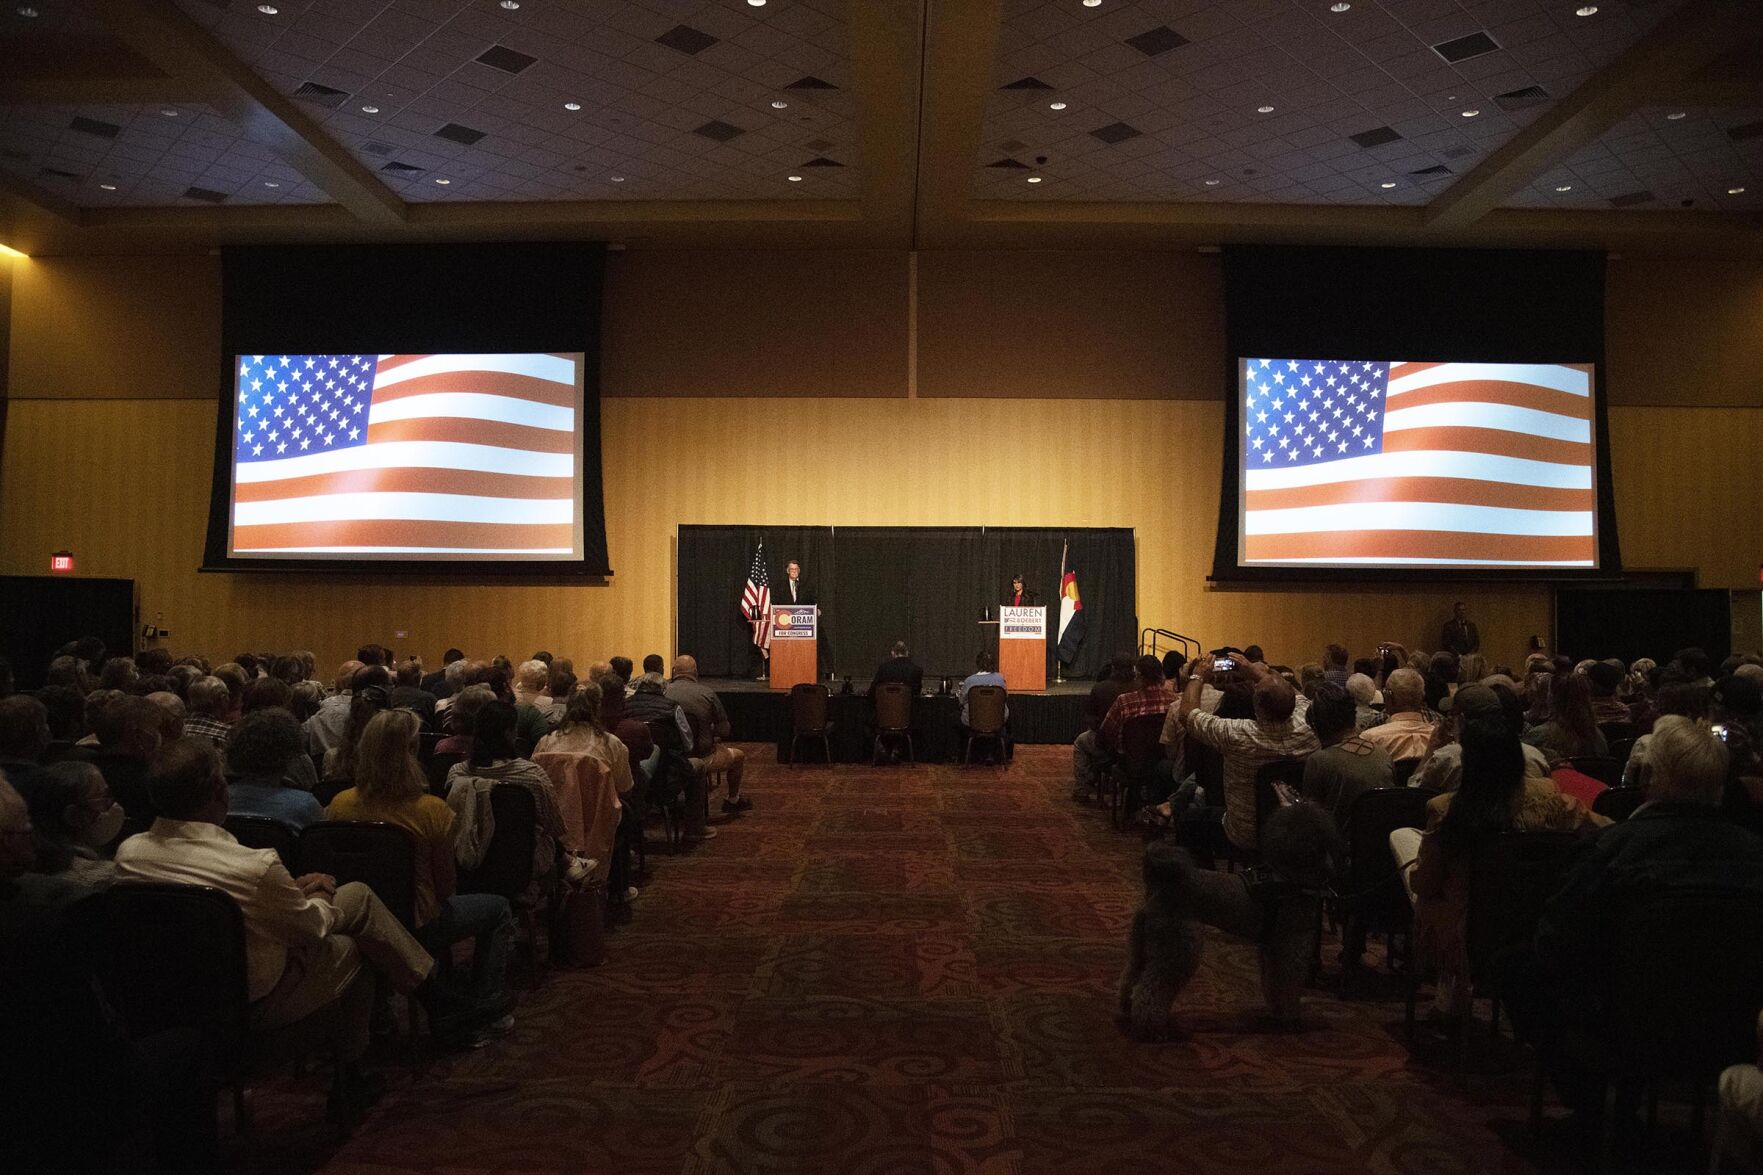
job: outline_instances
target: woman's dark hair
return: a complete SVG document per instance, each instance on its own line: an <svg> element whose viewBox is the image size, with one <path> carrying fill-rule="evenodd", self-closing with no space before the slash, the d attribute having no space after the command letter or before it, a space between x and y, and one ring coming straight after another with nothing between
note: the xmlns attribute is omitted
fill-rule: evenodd
<svg viewBox="0 0 1763 1175"><path fill-rule="evenodd" d="M86 732L84 721L84 698L72 686L50 685L36 691L34 695L46 708L52 740L70 741L77 740Z"/></svg>
<svg viewBox="0 0 1763 1175"><path fill-rule="evenodd" d="M1511 830L1514 799L1524 785L1525 765L1521 741L1502 722L1477 717L1466 724L1459 738L1462 744L1462 781L1442 822L1435 833L1441 848L1454 855L1468 851L1481 837Z"/></svg>
<svg viewBox="0 0 1763 1175"><path fill-rule="evenodd" d="M362 735L372 718L391 707L389 694L384 686L372 685L356 690L352 695L344 737L338 748L339 752L329 774L338 779L352 778Z"/></svg>
<svg viewBox="0 0 1763 1175"><path fill-rule="evenodd" d="M1324 680L1315 685L1312 699L1306 715L1307 722L1321 742L1327 743L1342 733L1351 730L1356 721L1356 705L1342 685Z"/></svg>
<svg viewBox="0 0 1763 1175"><path fill-rule="evenodd" d="M1570 672L1556 675L1551 684L1551 721L1577 738L1589 743L1595 741L1598 732L1596 719L1591 703L1591 693L1589 683L1583 675Z"/></svg>
<svg viewBox="0 0 1763 1175"><path fill-rule="evenodd" d="M1658 689L1655 706L1658 715L1681 715L1694 721L1704 717L1708 711L1710 691L1708 687L1684 683L1673 683Z"/></svg>
<svg viewBox="0 0 1763 1175"><path fill-rule="evenodd" d="M243 775L279 777L304 749L300 724L289 711L280 707L269 707L248 713L233 727L225 748L226 763L232 771Z"/></svg>
<svg viewBox="0 0 1763 1175"><path fill-rule="evenodd" d="M1182 653L1176 650L1170 650L1164 654L1161 662L1165 679L1174 682L1179 680L1180 672L1187 662Z"/></svg>
<svg viewBox="0 0 1763 1175"><path fill-rule="evenodd" d="M270 670L270 676L282 681L291 687L305 680L306 675L304 662L296 656L284 655L275 659Z"/></svg>
<svg viewBox="0 0 1763 1175"><path fill-rule="evenodd" d="M284 681L271 677L261 677L250 680L245 689L241 704L242 715L271 708L280 708L292 715L293 695L291 687Z"/></svg>
<svg viewBox="0 0 1763 1175"><path fill-rule="evenodd" d="M481 683L489 687L495 695L498 700L513 704L513 695L508 671L503 668L493 666L482 676Z"/></svg>
<svg viewBox="0 0 1763 1175"><path fill-rule="evenodd" d="M485 704L476 716L470 762L471 766L486 766L495 761L518 758L516 742L517 714L512 703L496 700Z"/></svg>

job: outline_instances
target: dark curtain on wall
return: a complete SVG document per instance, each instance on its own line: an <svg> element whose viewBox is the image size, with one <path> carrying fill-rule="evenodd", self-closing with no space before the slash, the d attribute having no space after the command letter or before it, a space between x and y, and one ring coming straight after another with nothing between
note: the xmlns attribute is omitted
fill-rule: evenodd
<svg viewBox="0 0 1763 1175"><path fill-rule="evenodd" d="M1089 632L1066 676L1093 677L1111 654L1136 648L1135 553L1130 529L984 528L819 528L686 526L679 531L678 634L680 651L696 655L703 676L756 676L759 665L738 605L756 544L763 538L775 598L781 590L788 558L801 560L803 579L815 592L823 617L822 669L865 682L895 640L905 640L928 676L966 676L979 649L996 649L996 627L980 625L982 615L994 618L1018 570L1049 610L1049 681L1053 678L1061 547L1067 541L1089 622Z"/></svg>

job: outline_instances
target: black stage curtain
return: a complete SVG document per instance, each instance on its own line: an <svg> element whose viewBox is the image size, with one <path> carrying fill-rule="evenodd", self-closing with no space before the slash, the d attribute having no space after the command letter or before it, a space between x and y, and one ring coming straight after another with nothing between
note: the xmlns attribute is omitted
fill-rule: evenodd
<svg viewBox="0 0 1763 1175"><path fill-rule="evenodd" d="M1112 654L1136 648L1135 549L1131 529L682 526L678 542L678 637L680 650L695 656L704 677L756 676L759 664L738 605L755 547L762 539L775 599L782 590L787 562L796 557L822 611L821 670L866 681L896 639L905 639L929 678L970 674L977 651L996 648L996 628L979 624L983 615L995 618L1016 571L1049 609L1049 681L1053 676L1061 548L1069 542L1068 566L1076 571L1089 632L1066 676L1094 677Z"/></svg>

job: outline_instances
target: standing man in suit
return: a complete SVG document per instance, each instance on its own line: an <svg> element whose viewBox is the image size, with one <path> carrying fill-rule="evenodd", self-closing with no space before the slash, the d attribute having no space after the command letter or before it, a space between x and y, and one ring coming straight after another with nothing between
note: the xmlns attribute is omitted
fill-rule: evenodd
<svg viewBox="0 0 1763 1175"><path fill-rule="evenodd" d="M801 579L801 568L799 562L792 558L786 564L786 581L775 597L775 602L783 604L818 605L817 592ZM817 634L817 657L821 676L830 679L833 675L830 653L830 642L827 635L825 612L819 615Z"/></svg>
<svg viewBox="0 0 1763 1175"><path fill-rule="evenodd" d="M1004 595L1003 602L1004 606L1033 606L1039 604L1038 593L1025 586L1025 582L1021 573L1013 575L1010 588Z"/></svg>
<svg viewBox="0 0 1763 1175"><path fill-rule="evenodd" d="M1477 626L1468 618L1468 608L1464 602L1459 601L1454 606L1453 619L1445 624L1441 633L1440 647L1459 656L1479 652L1480 642Z"/></svg>

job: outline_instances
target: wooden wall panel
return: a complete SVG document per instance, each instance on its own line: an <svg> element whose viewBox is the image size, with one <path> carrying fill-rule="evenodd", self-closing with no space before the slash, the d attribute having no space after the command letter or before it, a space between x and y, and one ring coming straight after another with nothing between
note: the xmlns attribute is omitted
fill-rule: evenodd
<svg viewBox="0 0 1763 1175"><path fill-rule="evenodd" d="M214 398L220 385L220 271L218 254L136 257L38 257L14 265L11 385L14 398Z"/></svg>
<svg viewBox="0 0 1763 1175"><path fill-rule="evenodd" d="M1606 350L1609 402L1624 405L1728 405L1763 406L1763 265L1752 259L1721 260L1708 258L1624 257L1607 265Z"/></svg>
<svg viewBox="0 0 1763 1175"><path fill-rule="evenodd" d="M602 392L608 396L805 396L900 397L906 395L908 351L908 256L904 252L866 250L630 251L608 254L602 333Z"/></svg>
<svg viewBox="0 0 1763 1175"><path fill-rule="evenodd" d="M1067 252L924 252L918 258L919 395L930 397L1161 399L1221 400L1226 396L1221 258L1192 252Z"/></svg>
<svg viewBox="0 0 1763 1175"><path fill-rule="evenodd" d="M1698 568L1700 586L1747 590L1756 587L1759 561L1763 559L1763 470L1757 456L1763 449L1763 410L1723 408L1612 408L1610 414L1612 472L1619 532L1625 565L1636 570Z"/></svg>

